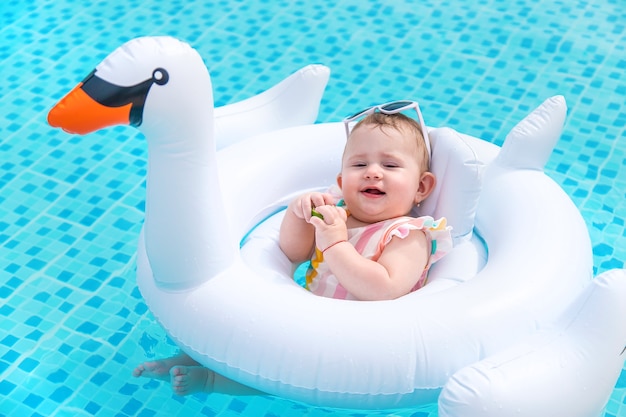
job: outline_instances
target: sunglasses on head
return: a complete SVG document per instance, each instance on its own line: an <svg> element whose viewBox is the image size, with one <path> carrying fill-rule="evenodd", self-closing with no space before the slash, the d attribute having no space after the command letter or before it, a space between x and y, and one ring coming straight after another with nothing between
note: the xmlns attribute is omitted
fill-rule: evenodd
<svg viewBox="0 0 626 417"><path fill-rule="evenodd" d="M372 114L377 111L381 113L389 115L399 113L411 109L415 109L417 114L428 155L429 161L432 153L427 128L424 122L422 114L418 103L414 101L404 100L400 100L369 107L343 119L347 137L350 133L350 123L364 116Z"/></svg>

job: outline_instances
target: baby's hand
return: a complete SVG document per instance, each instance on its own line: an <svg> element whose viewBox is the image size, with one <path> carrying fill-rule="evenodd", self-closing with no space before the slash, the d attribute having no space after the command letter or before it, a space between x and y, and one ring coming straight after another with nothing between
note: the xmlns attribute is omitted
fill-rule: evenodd
<svg viewBox="0 0 626 417"><path fill-rule="evenodd" d="M325 218L322 216L324 215L322 215L314 209L312 209L311 212L311 216L317 217L321 219Z"/></svg>
<svg viewBox="0 0 626 417"><path fill-rule="evenodd" d="M312 192L303 195L294 200L294 201L291 205L291 209L297 217L306 221L306 222L310 222L311 217L314 216L314 209L319 206L329 205L334 203L334 197L328 193Z"/></svg>
<svg viewBox="0 0 626 417"><path fill-rule="evenodd" d="M314 216L308 221L316 228L316 243L317 247L323 249L338 241L347 240L347 228L346 223L347 217L347 213L344 208L333 205L325 205L321 206L317 206L315 210L323 217Z"/></svg>

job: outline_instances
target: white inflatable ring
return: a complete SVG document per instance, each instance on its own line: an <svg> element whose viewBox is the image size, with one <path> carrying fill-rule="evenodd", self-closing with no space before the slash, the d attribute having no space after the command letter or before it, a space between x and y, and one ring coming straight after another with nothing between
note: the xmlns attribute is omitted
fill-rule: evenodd
<svg viewBox="0 0 626 417"><path fill-rule="evenodd" d="M317 405L369 409L408 407L439 401L439 416L563 415L580 417L600 414L624 363L623 348L626 342L626 281L623 270L610 271L592 281L591 247L584 222L569 198L542 170L560 134L567 107L562 96L549 99L513 129L501 148L449 129L433 129L433 167L442 185L425 207L430 213L446 215L456 231L457 248L432 269L430 282L424 289L390 302L353 302L316 297L292 282L292 266L277 247L277 230L283 206L297 193L330 185L335 179L345 138L341 124L313 124L329 71L323 66L308 66L264 94L214 111L209 74L197 53L187 45L170 38L137 38L114 52L97 67L95 73L50 111L49 123L74 133L86 133L114 123L137 123L148 141L149 161L145 222L137 254L137 281L150 310L178 345L195 359L223 375L270 394ZM142 98L107 109L95 102L110 88L120 97L135 95L142 84ZM85 115L86 103L102 109Z"/></svg>

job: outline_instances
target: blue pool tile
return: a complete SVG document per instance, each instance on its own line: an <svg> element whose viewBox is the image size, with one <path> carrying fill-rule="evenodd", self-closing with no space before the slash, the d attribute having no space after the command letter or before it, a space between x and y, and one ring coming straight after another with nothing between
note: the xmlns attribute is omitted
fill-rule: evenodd
<svg viewBox="0 0 626 417"><path fill-rule="evenodd" d="M12 363L16 361L19 358L20 354L14 350L10 349L0 358L1 359L6 363Z"/></svg>
<svg viewBox="0 0 626 417"><path fill-rule="evenodd" d="M89 381L96 385L101 386L107 382L111 377L111 375L105 372L97 372Z"/></svg>
<svg viewBox="0 0 626 417"><path fill-rule="evenodd" d="M29 407L33 409L35 409L41 404L44 399L44 398L40 396L33 393L31 393L24 399L23 403Z"/></svg>
<svg viewBox="0 0 626 417"><path fill-rule="evenodd" d="M622 370L622 371L620 374L616 384L616 388L626 388L626 370Z"/></svg>
<svg viewBox="0 0 626 417"><path fill-rule="evenodd" d="M60 386L62 387L59 387L51 394L49 398L55 402L58 403L62 403L67 399L73 394L73 391L69 388L64 386Z"/></svg>
<svg viewBox="0 0 626 417"><path fill-rule="evenodd" d="M122 354L117 353L113 356L112 360L116 363L119 364L124 364L128 362L128 358Z"/></svg>
<svg viewBox="0 0 626 417"><path fill-rule="evenodd" d="M30 358L25 358L18 366L19 368L26 372L30 372L34 370L39 364L39 362Z"/></svg>
<svg viewBox="0 0 626 417"><path fill-rule="evenodd" d="M98 280L90 279L86 279L80 286L81 289L88 291L93 292L97 291L100 287L102 283Z"/></svg>
<svg viewBox="0 0 626 417"><path fill-rule="evenodd" d="M99 327L99 326L93 323L89 322L84 322L78 326L76 330L81 333L91 334L95 332Z"/></svg>
<svg viewBox="0 0 626 417"><path fill-rule="evenodd" d="M40 331L36 329L34 330L26 335L25 334L25 339L29 339L34 341L38 341L43 335L43 332Z"/></svg>
<svg viewBox="0 0 626 417"><path fill-rule="evenodd" d="M100 405L95 402L91 401L85 406L84 410L88 412L90 414L94 416L96 416L98 413L102 408Z"/></svg>
<svg viewBox="0 0 626 417"><path fill-rule="evenodd" d="M74 348L71 346L65 343L64 343L59 347L58 351L66 355L71 352Z"/></svg>
<svg viewBox="0 0 626 417"><path fill-rule="evenodd" d="M55 383L60 383L65 381L69 375L66 371L62 369L59 369L49 374L47 378L50 382Z"/></svg>
<svg viewBox="0 0 626 417"><path fill-rule="evenodd" d="M10 347L14 345L18 340L18 338L13 335L9 334L8 333L1 341L0 339L0 344Z"/></svg>
<svg viewBox="0 0 626 417"><path fill-rule="evenodd" d="M126 337L127 333L120 332L116 332L110 337L107 340L110 344L114 346L118 346Z"/></svg>
<svg viewBox="0 0 626 417"><path fill-rule="evenodd" d="M17 386L9 381L3 380L1 381L0 382L0 392L3 396L8 397L12 391L14 391L16 387Z"/></svg>
<svg viewBox="0 0 626 417"><path fill-rule="evenodd" d="M233 399L230 403L228 408L238 413L241 413L246 409L247 405L245 402L237 400L238 399Z"/></svg>
<svg viewBox="0 0 626 417"><path fill-rule="evenodd" d="M140 410L140 412L136 415L139 417L152 417L158 414L157 413L155 410L152 410L144 408L145 409Z"/></svg>
<svg viewBox="0 0 626 417"><path fill-rule="evenodd" d="M130 398L126 403L121 409L121 411L129 415L134 415L141 408L142 404L138 401L134 399Z"/></svg>
<svg viewBox="0 0 626 417"><path fill-rule="evenodd" d="M103 344L95 340L87 340L80 345L80 349L83 350L90 352L94 352L101 348L102 345Z"/></svg>
<svg viewBox="0 0 626 417"><path fill-rule="evenodd" d="M67 313L73 309L74 307L74 305L66 302L64 302L59 306L59 310L65 313Z"/></svg>
<svg viewBox="0 0 626 417"><path fill-rule="evenodd" d="M7 316L9 316L15 309L11 307L8 305L2 305L4 306L0 306L0 315Z"/></svg>
<svg viewBox="0 0 626 417"><path fill-rule="evenodd" d="M97 368L102 365L105 361L105 360L102 356L98 355L91 355L85 362L85 364L93 368Z"/></svg>
<svg viewBox="0 0 626 417"><path fill-rule="evenodd" d="M119 392L125 395L131 395L135 393L139 388L139 386L135 384L126 384L120 388Z"/></svg>
<svg viewBox="0 0 626 417"><path fill-rule="evenodd" d="M626 262L622 259L617 259L612 257L609 260L601 262L600 266L603 270L618 269L623 269Z"/></svg>

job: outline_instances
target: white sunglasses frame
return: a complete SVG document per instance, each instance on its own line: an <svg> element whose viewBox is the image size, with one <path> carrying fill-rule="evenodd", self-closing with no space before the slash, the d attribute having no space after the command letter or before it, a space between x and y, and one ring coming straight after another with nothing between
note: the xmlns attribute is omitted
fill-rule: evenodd
<svg viewBox="0 0 626 417"><path fill-rule="evenodd" d="M369 107L363 110L345 118L343 120L346 132L346 138L349 137L350 131L349 124L355 120L374 113L378 111L381 113L389 115L398 113L414 108L417 114L428 156L429 162L429 166L432 159L432 154L431 145L428 133L428 130L424 121L418 102L409 100L397 100L386 103ZM385 109L384 107L400 103L407 103L406 105L390 110Z"/></svg>

